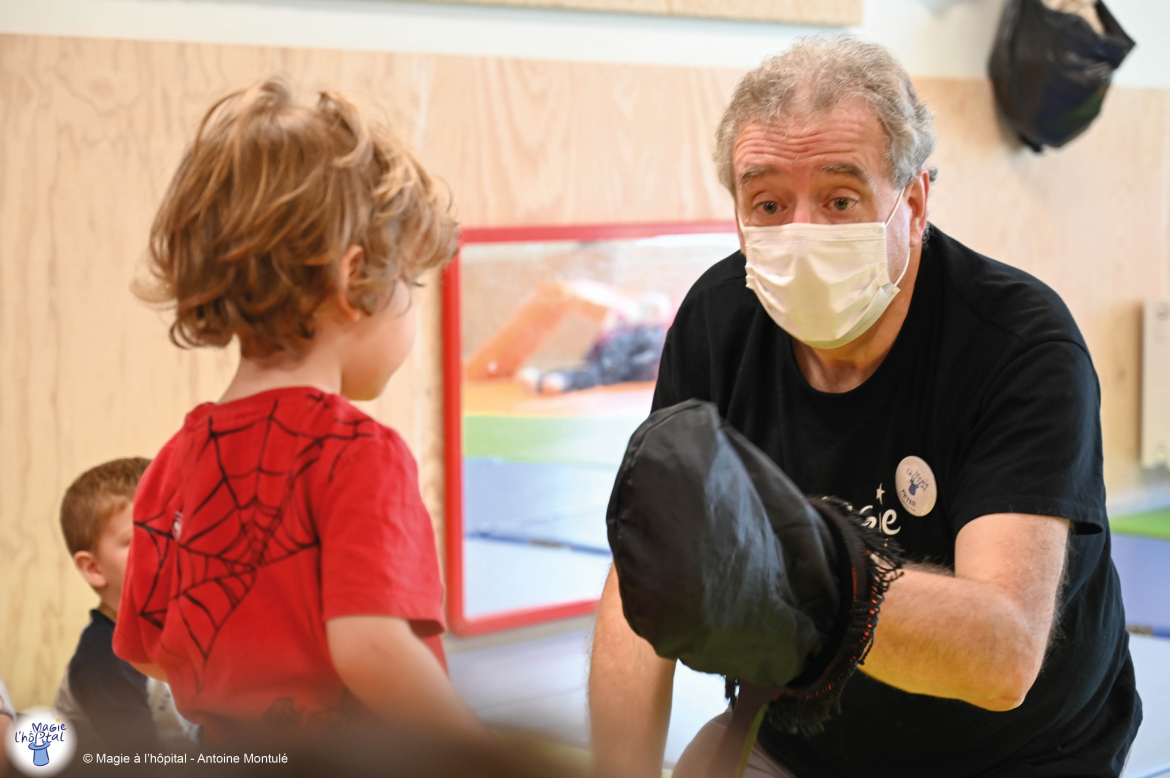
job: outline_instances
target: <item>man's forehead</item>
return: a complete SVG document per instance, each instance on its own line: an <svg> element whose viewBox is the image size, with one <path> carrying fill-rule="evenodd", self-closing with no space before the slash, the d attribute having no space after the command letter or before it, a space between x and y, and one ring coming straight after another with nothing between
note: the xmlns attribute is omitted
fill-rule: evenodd
<svg viewBox="0 0 1170 778"><path fill-rule="evenodd" d="M885 132L868 106L844 104L829 111L802 112L798 115L772 121L753 120L746 123L738 133L733 149L733 166L737 181L742 184L765 175L805 172L818 172L852 177L867 182L887 169Z"/></svg>
<svg viewBox="0 0 1170 778"><path fill-rule="evenodd" d="M855 178L868 184L872 181L873 176L861 166L850 162L843 161L826 163L815 167L816 171L827 174L845 176ZM778 166L771 164L756 164L748 163L743 166L737 177L739 183L744 184L754 179L768 175L783 174L789 171L782 166Z"/></svg>

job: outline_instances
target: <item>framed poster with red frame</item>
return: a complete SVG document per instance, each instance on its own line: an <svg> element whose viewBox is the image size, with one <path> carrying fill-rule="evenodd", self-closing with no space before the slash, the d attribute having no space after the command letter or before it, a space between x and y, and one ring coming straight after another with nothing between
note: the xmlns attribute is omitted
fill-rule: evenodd
<svg viewBox="0 0 1170 778"><path fill-rule="evenodd" d="M447 592L449 626L456 635L469 636L594 612L611 561L604 519L612 483L630 435L649 412L664 335L686 291L706 268L739 248L734 222L665 223L464 229L459 256L445 269L442 280Z"/></svg>

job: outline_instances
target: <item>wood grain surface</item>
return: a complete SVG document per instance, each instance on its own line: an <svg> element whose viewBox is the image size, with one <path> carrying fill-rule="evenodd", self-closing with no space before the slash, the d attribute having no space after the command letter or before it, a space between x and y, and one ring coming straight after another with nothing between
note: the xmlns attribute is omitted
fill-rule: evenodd
<svg viewBox="0 0 1170 778"><path fill-rule="evenodd" d="M1022 146L996 118L989 82L917 80L922 98L935 110L940 144L934 160L941 172L929 198L932 220L950 234L984 254L1025 269L1052 286L1069 306L1088 344L1100 380L1106 482L1112 502L1121 504L1151 486L1167 486L1167 470L1143 471L1139 464L1141 300L1170 293L1170 94L1163 90L1113 89L1107 97L1102 117L1087 133L1060 150L1036 154Z"/></svg>
<svg viewBox="0 0 1170 778"><path fill-rule="evenodd" d="M732 218L730 199L717 183L710 158L713 132L738 71L47 37L0 36L0 592L0 671L18 706L49 702L96 599L72 568L57 523L60 495L78 473L112 457L154 454L194 405L218 397L235 367L232 352L181 351L166 341L168 317L135 301L128 288L142 262L150 219L195 125L212 99L272 73L285 73L308 90L332 87L355 95L411 139L426 165L451 185L462 223L469 226ZM980 80L918 79L916 85L938 114L940 178L932 193L933 218L944 229L983 253L1023 267L1053 285L1065 298L1085 333L1101 376L1108 485L1112 493L1170 484L1164 471L1142 472L1137 463L1139 300L1170 293L1170 97L1162 91L1113 90L1097 125L1062 151L1036 156L1013 143L996 122L989 85ZM437 280L432 278L416 298L422 323L415 352L370 411L402 433L419 459L423 493L441 534L443 489Z"/></svg>
<svg viewBox="0 0 1170 778"><path fill-rule="evenodd" d="M486 5L535 7L661 15L666 15L821 25L860 25L863 20L863 0L430 0L434 2L469 2Z"/></svg>

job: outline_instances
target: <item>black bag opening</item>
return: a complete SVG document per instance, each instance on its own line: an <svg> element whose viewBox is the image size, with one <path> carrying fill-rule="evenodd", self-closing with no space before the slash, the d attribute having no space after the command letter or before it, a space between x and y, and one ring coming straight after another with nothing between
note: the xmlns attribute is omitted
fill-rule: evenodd
<svg viewBox="0 0 1170 778"><path fill-rule="evenodd" d="M680 660L691 668L770 690L769 719L783 731L815 735L839 708L841 691L869 650L886 589L900 573L901 551L840 500L806 497L771 459L724 421L713 404L689 400L654 412L633 434L615 481L606 517L624 614L631 628L663 657Z"/></svg>
<svg viewBox="0 0 1170 778"><path fill-rule="evenodd" d="M1114 72L1135 45L1102 2L1095 3L1095 11L1104 30L1100 34L1081 16L1052 9L1040 0L1008 0L993 49L989 69L997 103L1008 121L1024 143L1037 153L1047 146L1059 148L1082 133L1099 114Z"/></svg>

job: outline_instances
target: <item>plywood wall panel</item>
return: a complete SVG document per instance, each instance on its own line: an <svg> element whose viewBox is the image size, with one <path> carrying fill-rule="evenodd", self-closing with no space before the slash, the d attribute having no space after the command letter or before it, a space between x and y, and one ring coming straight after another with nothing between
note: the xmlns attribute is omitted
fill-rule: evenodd
<svg viewBox="0 0 1170 778"><path fill-rule="evenodd" d="M737 78L735 73L616 65L585 65L532 61L436 59L428 105L423 153L456 192L461 222L478 226L580 222L732 218L730 199L714 178L710 156L714 124Z"/></svg>
<svg viewBox="0 0 1170 778"><path fill-rule="evenodd" d="M1143 297L1170 294L1170 263L1168 181L1168 94L1160 90L1113 90L1107 99L1102 117L1082 136L1061 149L1038 155L1020 145L997 119L989 84L970 80L925 79L917 82L922 96L935 111L940 141L935 161L941 172L930 199L932 220L949 233L983 253L1033 273L1053 287L1069 305L1089 345L1101 383L1103 435L1108 488L1113 502L1140 501L1140 490L1170 484L1166 471L1144 471L1139 467L1140 351L1140 308Z"/></svg>
<svg viewBox="0 0 1170 778"><path fill-rule="evenodd" d="M863 20L863 0L772 0L766 3L759 0L670 0L670 13L677 15L821 25L860 25Z"/></svg>
<svg viewBox="0 0 1170 778"><path fill-rule="evenodd" d="M557 8L579 10L714 18L806 24L837 25L860 25L863 19L863 0L457 0L488 5ZM452 2L456 0L431 0L435 2Z"/></svg>
<svg viewBox="0 0 1170 778"><path fill-rule="evenodd" d="M0 669L19 704L48 701L95 598L72 569L55 521L62 489L85 468L117 456L151 455L180 424L187 409L221 394L235 365L231 352L181 351L167 343L165 317L134 300L128 288L144 252L150 219L194 126L213 97L272 72L286 72L308 85L340 85L386 104L412 120L417 113L413 61L386 56L358 57L359 63L334 53L0 36L0 365L0 560L0 625ZM439 435L417 400L434 394L434 325L423 334L423 345L374 407L379 416L398 427L417 452ZM433 315L435 293L420 295L420 313ZM436 488L427 486L433 507L441 507Z"/></svg>
<svg viewBox="0 0 1170 778"><path fill-rule="evenodd" d="M180 424L189 408L220 395L235 365L231 352L180 351L166 341L167 316L135 301L128 289L144 254L150 219L200 117L214 98L272 73L284 73L307 89L334 88L352 94L411 138L426 164L450 182L463 223L475 225L676 218L725 218L731 211L706 162L712 122L735 75L668 69L442 58L385 54L0 35L0 560L0 671L20 706L49 700L95 598L72 570L55 520L62 489L82 470L113 457L152 454ZM442 532L441 407L437 278L415 297L422 324L417 349L369 411L401 431L419 459L423 494Z"/></svg>
<svg viewBox="0 0 1170 778"><path fill-rule="evenodd" d="M166 341L166 317L134 300L128 287L142 258L151 217L198 119L212 99L273 72L284 72L307 88L338 88L372 104L413 141L425 163L451 185L462 223L470 226L732 218L729 196L718 186L710 158L713 130L739 73L731 71L0 35L0 592L0 671L20 706L49 701L95 598L71 569L55 520L62 489L82 470L108 458L155 452L195 404L218 397L234 368L232 353L177 350ZM1165 471L1143 472L1137 467L1138 305L1143 296L1170 293L1170 150L1170 100L1163 91L1113 90L1100 123L1066 149L1039 157L1006 143L985 82L920 78L915 82L938 116L940 178L932 194L933 219L975 249L1033 271L1063 294L1081 325L1101 375L1108 483L1112 495L1168 484ZM400 430L419 459L424 496L442 532L442 457L437 281L432 278L415 299L421 321L417 349L370 412Z"/></svg>

